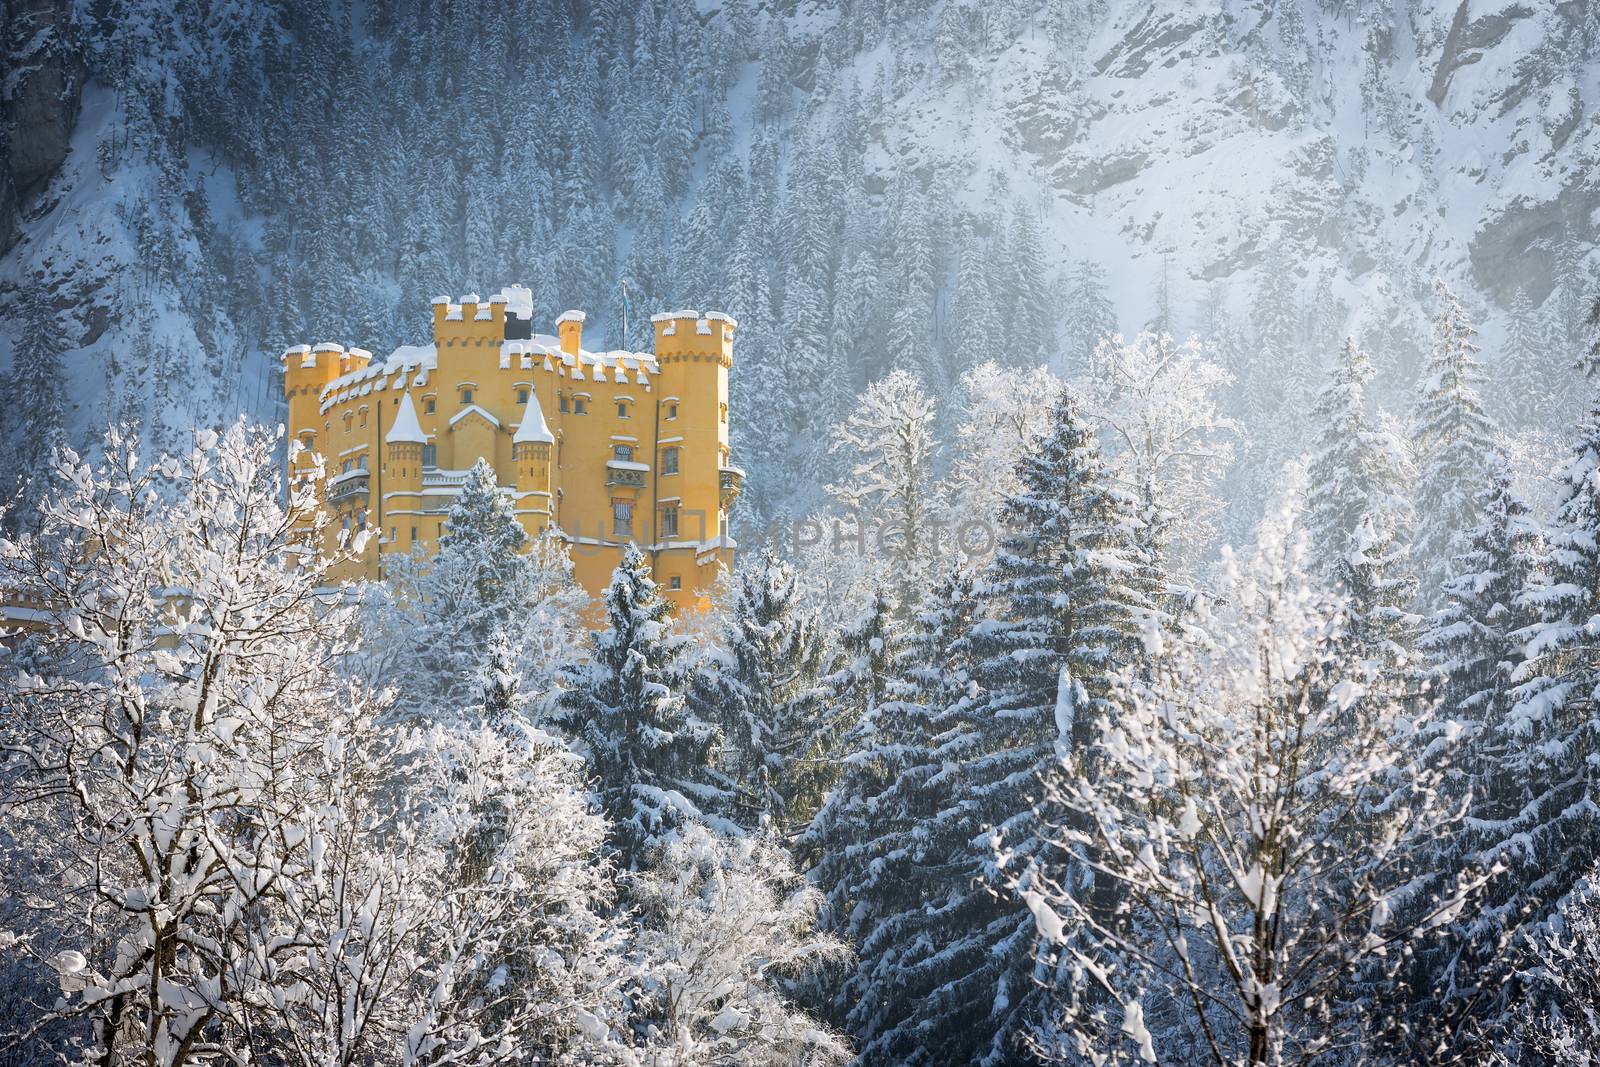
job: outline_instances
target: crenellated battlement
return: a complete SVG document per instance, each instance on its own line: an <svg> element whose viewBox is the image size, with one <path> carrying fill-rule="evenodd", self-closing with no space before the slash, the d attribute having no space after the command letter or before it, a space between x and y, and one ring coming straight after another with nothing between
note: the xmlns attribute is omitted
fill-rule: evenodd
<svg viewBox="0 0 1600 1067"><path fill-rule="evenodd" d="M504 336L508 299L503 293L484 299L474 292L462 296L456 301L452 301L446 296L437 297L432 301L435 335L440 336L465 335Z"/></svg>
<svg viewBox="0 0 1600 1067"><path fill-rule="evenodd" d="M658 360L663 364L681 358L715 358L727 365L731 365L733 336L737 323L732 317L720 312L708 312L703 315L696 310L682 310L653 315L651 319L655 335L655 349Z"/></svg>

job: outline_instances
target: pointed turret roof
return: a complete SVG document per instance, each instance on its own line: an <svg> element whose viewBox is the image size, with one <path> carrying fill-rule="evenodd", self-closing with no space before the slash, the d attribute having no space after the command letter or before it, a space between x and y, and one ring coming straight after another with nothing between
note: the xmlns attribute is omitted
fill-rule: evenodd
<svg viewBox="0 0 1600 1067"><path fill-rule="evenodd" d="M387 443L409 443L426 444L427 439L420 425L414 405L408 390L403 396L394 423L384 438Z"/></svg>
<svg viewBox="0 0 1600 1067"><path fill-rule="evenodd" d="M536 394L530 390L525 414L513 438L513 444L522 443L538 443L553 444L554 439L548 427Z"/></svg>

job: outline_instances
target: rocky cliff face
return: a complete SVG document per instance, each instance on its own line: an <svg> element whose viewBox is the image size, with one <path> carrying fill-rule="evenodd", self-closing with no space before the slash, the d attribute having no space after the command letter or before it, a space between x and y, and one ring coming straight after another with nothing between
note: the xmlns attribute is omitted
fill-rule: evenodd
<svg viewBox="0 0 1600 1067"><path fill-rule="evenodd" d="M0 168L0 252L7 250L17 237L17 213L39 200L66 157L77 116L85 71L81 55L71 41L71 0L5 0L0 5L0 37L7 59L0 92L0 145L4 146L5 167Z"/></svg>

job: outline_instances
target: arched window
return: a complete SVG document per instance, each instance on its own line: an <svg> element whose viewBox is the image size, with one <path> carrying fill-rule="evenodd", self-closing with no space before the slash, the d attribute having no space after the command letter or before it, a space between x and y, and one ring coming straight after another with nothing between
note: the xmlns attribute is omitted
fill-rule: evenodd
<svg viewBox="0 0 1600 1067"><path fill-rule="evenodd" d="M422 463L424 467L437 467L437 444L429 443L422 446Z"/></svg>
<svg viewBox="0 0 1600 1067"><path fill-rule="evenodd" d="M614 447L614 459L620 461L631 462L633 459L633 450L631 446L619 444Z"/></svg>

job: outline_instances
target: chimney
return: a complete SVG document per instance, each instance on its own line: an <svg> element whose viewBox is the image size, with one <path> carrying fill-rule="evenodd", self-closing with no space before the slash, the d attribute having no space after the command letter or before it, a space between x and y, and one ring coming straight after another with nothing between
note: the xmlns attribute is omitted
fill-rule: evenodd
<svg viewBox="0 0 1600 1067"><path fill-rule="evenodd" d="M582 330L586 316L584 312L577 310L569 310L562 313L556 320L560 346L564 353L576 357L580 351Z"/></svg>

